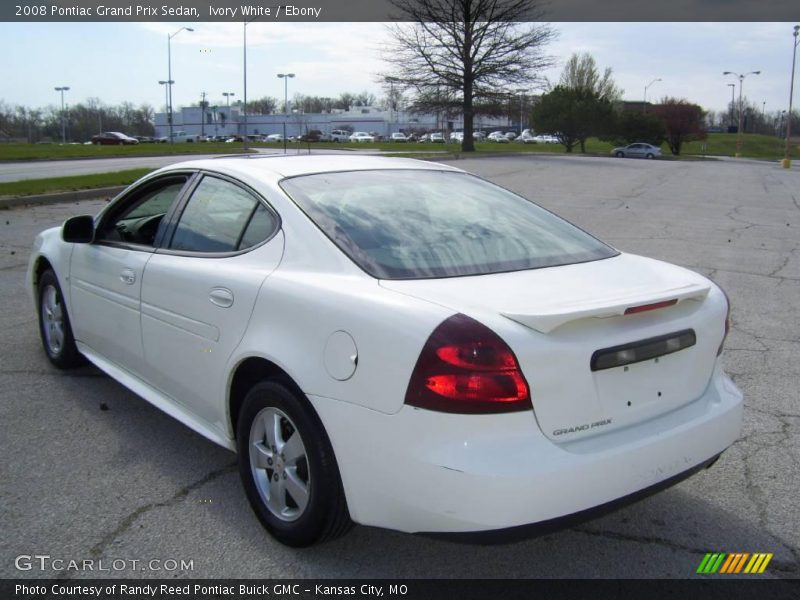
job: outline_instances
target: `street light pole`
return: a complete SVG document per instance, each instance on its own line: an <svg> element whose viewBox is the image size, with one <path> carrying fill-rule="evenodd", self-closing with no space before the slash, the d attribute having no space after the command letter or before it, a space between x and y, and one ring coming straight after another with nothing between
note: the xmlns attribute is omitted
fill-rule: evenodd
<svg viewBox="0 0 800 600"><path fill-rule="evenodd" d="M391 137L393 127L395 110L396 108L395 103L394 88L394 84L400 80L395 77L391 76L385 76L384 81L390 84L389 107L389 126L387 134L387 138Z"/></svg>
<svg viewBox="0 0 800 600"><path fill-rule="evenodd" d="M61 96L61 111L62 133L62 144L66 144L66 130L65 111L64 96L64 92L70 90L70 86L62 86L60 87L55 87L54 90L60 92Z"/></svg>
<svg viewBox="0 0 800 600"><path fill-rule="evenodd" d="M247 114L247 34L247 25L256 19L258 17L253 17L248 20L246 19L243 23L243 104L243 118L244 124L243 147L243 151L248 151L247 141L248 143L247 132L248 125Z"/></svg>
<svg viewBox="0 0 800 600"><path fill-rule="evenodd" d="M735 95L734 97L735 92L736 84L727 84L728 87L731 87L730 119L730 125L733 126L733 116L735 104Z"/></svg>
<svg viewBox="0 0 800 600"><path fill-rule="evenodd" d="M643 112L646 112L646 105L647 91L654 83L662 81L662 79L660 78L656 78L644 87L643 108Z"/></svg>
<svg viewBox="0 0 800 600"><path fill-rule="evenodd" d="M736 153L735 155L738 159L741 155L743 140L742 124L743 122L743 95L742 97L743 82L746 77L751 74L759 75L761 71L754 71L742 74L734 73L736 72L725 71L722 75L733 75L739 78L739 99L738 122Z"/></svg>
<svg viewBox="0 0 800 600"><path fill-rule="evenodd" d="M783 168L791 168L791 126L792 116L793 94L797 47L800 42L798 38L800 30L800 25L794 26L793 35L794 39L793 44L793 51L792 70L790 87L789 108L787 116L786 138L784 156L782 163Z"/></svg>
<svg viewBox="0 0 800 600"><path fill-rule="evenodd" d="M171 80L160 80L158 83L165 86L165 110L167 114L168 122L170 117L169 114L169 101L168 92L170 83L171 84L175 82Z"/></svg>
<svg viewBox="0 0 800 600"><path fill-rule="evenodd" d="M288 117L288 79L296 77L294 73L280 73L276 76L284 80L285 87L284 110L285 116L283 126L283 134L284 154L287 150L286 129L286 120Z"/></svg>
<svg viewBox="0 0 800 600"><path fill-rule="evenodd" d="M226 97L226 105L227 109L226 113L228 114L222 113L224 114L226 119L230 119L231 115L230 114L230 98L231 96L235 96L235 93L231 92L223 92L222 95ZM223 122L223 128L225 128L225 124Z"/></svg>
<svg viewBox="0 0 800 600"><path fill-rule="evenodd" d="M519 135L521 135L523 130L523 121L524 109L523 109L525 94L525 89L519 89L515 91L520 95L520 107L519 130Z"/></svg>
<svg viewBox="0 0 800 600"><path fill-rule="evenodd" d="M171 72L171 39L183 31L193 32L194 30L188 27L181 27L180 29L171 34L168 34L168 77L167 81L168 91L168 113L169 135L169 142L174 143L173 130L173 116L172 93L172 84L174 83Z"/></svg>

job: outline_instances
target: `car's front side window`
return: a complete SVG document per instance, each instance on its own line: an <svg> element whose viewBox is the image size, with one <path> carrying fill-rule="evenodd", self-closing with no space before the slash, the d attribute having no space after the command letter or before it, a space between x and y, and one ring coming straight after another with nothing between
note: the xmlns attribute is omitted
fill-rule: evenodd
<svg viewBox="0 0 800 600"><path fill-rule="evenodd" d="M188 175L179 175L148 184L144 189L137 191L122 201L119 208L113 211L102 222L96 234L95 239L102 242L114 242L148 246L154 246L166 214L178 197L188 179Z"/></svg>
<svg viewBox="0 0 800 600"><path fill-rule="evenodd" d="M273 234L277 226L277 217L269 210L253 195L241 187L230 182L216 177L205 176L193 193L181 216L169 246L170 250L206 253L222 253L239 251L253 246L263 241Z"/></svg>

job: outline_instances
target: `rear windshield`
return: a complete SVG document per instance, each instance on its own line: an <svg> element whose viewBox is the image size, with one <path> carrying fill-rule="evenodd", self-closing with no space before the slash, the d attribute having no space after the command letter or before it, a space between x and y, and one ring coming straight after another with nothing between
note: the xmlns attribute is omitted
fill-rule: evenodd
<svg viewBox="0 0 800 600"><path fill-rule="evenodd" d="M375 170L318 174L285 179L280 185L321 230L347 255L366 272L379 279L416 279L487 274L584 262L616 256L617 252L576 227L527 200L477 177L463 173L425 170Z"/></svg>

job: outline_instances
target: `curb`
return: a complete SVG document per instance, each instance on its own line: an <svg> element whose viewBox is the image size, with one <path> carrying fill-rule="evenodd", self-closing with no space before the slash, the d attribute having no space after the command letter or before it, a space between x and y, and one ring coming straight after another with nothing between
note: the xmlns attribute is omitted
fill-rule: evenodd
<svg viewBox="0 0 800 600"><path fill-rule="evenodd" d="M113 187L95 188L91 189L45 194L0 198L0 209L6 209L16 207L34 205L44 205L73 202L84 200L108 197L114 197L129 186L115 186Z"/></svg>

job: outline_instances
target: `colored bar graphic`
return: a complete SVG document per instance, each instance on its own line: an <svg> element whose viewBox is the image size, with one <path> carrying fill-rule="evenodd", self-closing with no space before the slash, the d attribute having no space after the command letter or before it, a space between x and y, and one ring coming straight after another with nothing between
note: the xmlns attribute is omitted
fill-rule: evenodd
<svg viewBox="0 0 800 600"><path fill-rule="evenodd" d="M706 553L696 571L699 574L737 574L741 573L752 574L757 574L764 573L767 566L773 557L773 553L752 553L740 552L738 553Z"/></svg>
<svg viewBox="0 0 800 600"><path fill-rule="evenodd" d="M707 553L697 570L697 573L708 574L716 573L726 556L726 553Z"/></svg>
<svg viewBox="0 0 800 600"><path fill-rule="evenodd" d="M742 553L741 557L740 559L735 567L734 573L740 573L745 563L745 562L749 556L749 553Z"/></svg>

